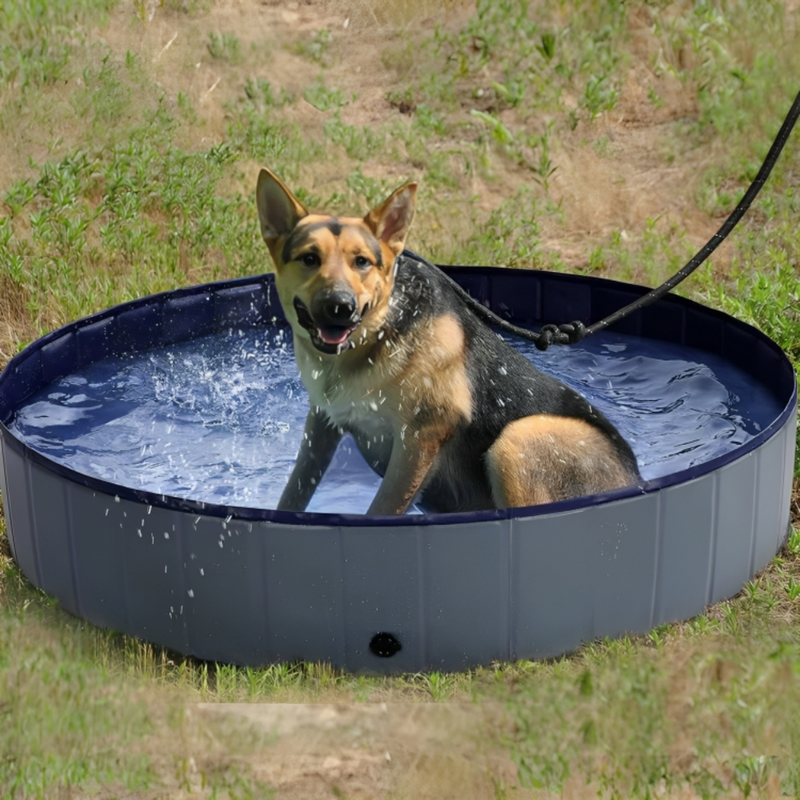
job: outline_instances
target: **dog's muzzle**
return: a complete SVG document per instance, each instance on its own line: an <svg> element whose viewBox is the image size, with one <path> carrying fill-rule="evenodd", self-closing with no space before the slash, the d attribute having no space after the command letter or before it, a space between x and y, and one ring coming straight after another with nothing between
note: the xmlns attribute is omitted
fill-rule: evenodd
<svg viewBox="0 0 800 800"><path fill-rule="evenodd" d="M321 352L335 355L354 345L350 338L352 333L361 324L362 316L358 309L355 295L349 292L335 290L315 297L311 310L296 296L293 301L299 324L309 332L313 344Z"/></svg>

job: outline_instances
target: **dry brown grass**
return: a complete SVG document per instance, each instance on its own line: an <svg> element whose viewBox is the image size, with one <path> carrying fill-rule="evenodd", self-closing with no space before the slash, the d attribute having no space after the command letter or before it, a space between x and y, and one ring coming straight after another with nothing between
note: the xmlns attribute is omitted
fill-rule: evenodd
<svg viewBox="0 0 800 800"><path fill-rule="evenodd" d="M6 275L0 273L0 367L16 352L15 343L30 341L35 336L35 330L27 306L29 297L26 289L18 284Z"/></svg>

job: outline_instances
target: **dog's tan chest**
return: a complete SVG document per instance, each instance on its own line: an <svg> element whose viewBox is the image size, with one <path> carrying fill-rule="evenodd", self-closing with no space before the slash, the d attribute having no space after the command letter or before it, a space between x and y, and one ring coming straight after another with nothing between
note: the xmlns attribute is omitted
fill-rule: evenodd
<svg viewBox="0 0 800 800"><path fill-rule="evenodd" d="M401 344L384 340L364 354L354 351L334 359L322 357L295 337L296 357L302 380L309 394L310 404L323 408L336 424L344 426L363 425L360 421L373 416L389 420L396 431L408 429L418 430L426 425L433 425L438 429L457 426L460 421L470 421L473 412L471 386L466 372L464 335L458 320L448 315L442 315L424 326Z"/></svg>

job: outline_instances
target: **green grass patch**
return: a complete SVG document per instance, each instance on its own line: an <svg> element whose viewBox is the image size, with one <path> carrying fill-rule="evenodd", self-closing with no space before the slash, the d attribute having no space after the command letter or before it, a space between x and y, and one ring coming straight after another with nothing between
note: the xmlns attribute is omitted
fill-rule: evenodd
<svg viewBox="0 0 800 800"><path fill-rule="evenodd" d="M37 622L41 614L50 614L49 601L42 595L34 595L23 589L27 599L21 603L6 599L0 619L0 731L0 789L3 797L47 798L61 788L97 785L114 785L131 792L148 788L152 778L149 761L134 745L150 732L147 714L139 703L131 702L130 695L82 650L80 639L40 639ZM7 566L5 582L17 585L19 577Z"/></svg>

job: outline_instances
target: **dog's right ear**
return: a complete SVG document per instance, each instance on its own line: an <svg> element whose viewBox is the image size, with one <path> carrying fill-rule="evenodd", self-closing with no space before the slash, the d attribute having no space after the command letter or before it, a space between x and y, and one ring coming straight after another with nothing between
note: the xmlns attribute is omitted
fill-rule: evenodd
<svg viewBox="0 0 800 800"><path fill-rule="evenodd" d="M363 220L379 240L386 244L396 258L403 249L406 236L413 220L417 188L417 183L408 183L395 191L383 203L369 211Z"/></svg>
<svg viewBox="0 0 800 800"><path fill-rule="evenodd" d="M308 212L297 200L281 180L269 170L261 169L257 182L256 197L262 236L269 248L276 266L279 264L277 247L279 240L286 236Z"/></svg>

